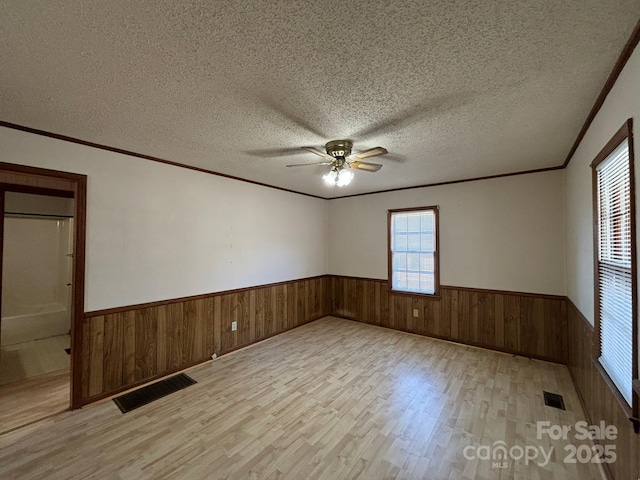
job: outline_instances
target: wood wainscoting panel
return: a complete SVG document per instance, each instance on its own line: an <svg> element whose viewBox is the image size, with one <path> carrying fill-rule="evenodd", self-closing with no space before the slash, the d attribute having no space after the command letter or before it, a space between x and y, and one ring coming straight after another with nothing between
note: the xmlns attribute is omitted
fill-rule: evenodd
<svg viewBox="0 0 640 480"><path fill-rule="evenodd" d="M103 344L101 349L103 362L103 380L101 392L116 390L126 384L124 380L124 367L123 362L125 347L123 332L124 332L124 316L130 312L122 312L104 316L104 327Z"/></svg>
<svg viewBox="0 0 640 480"><path fill-rule="evenodd" d="M149 308L145 309L137 310L135 314L134 361L134 381L139 381L155 374L158 370L158 357L157 353L159 349L158 338L162 333L158 323L158 308Z"/></svg>
<svg viewBox="0 0 640 480"><path fill-rule="evenodd" d="M566 363L566 297L445 286L441 286L440 297L431 298L421 295L390 293L387 281L343 276L330 276L330 298L332 315L409 332L561 363ZM418 317L413 316L414 309L418 309Z"/></svg>
<svg viewBox="0 0 640 480"><path fill-rule="evenodd" d="M437 298L391 293L386 281L328 275L263 286L87 313L83 327L83 404L88 403L207 360L214 353L220 355L330 314L385 327L458 342L562 363L566 363L566 305L564 297L559 297L441 286L441 296ZM237 322L237 331L230 330L233 321ZM418 317L413 316L414 308L418 310Z"/></svg>
<svg viewBox="0 0 640 480"><path fill-rule="evenodd" d="M618 434L616 439L600 441L601 445L615 445L616 461L609 464L604 464L605 470L609 478L616 480L636 479L640 478L640 436L634 433L633 426L600 372L596 367L593 360L593 343L595 339L593 327L586 319L573 303L569 299L568 303L568 367L588 420L590 424L599 424L602 420L607 425L613 425L617 428Z"/></svg>
<svg viewBox="0 0 640 480"><path fill-rule="evenodd" d="M207 360L214 353L220 355L328 315L330 306L328 299L329 281L327 275L269 285L199 296L87 313L83 327L83 405ZM237 330L232 331L231 324L237 321Z"/></svg>

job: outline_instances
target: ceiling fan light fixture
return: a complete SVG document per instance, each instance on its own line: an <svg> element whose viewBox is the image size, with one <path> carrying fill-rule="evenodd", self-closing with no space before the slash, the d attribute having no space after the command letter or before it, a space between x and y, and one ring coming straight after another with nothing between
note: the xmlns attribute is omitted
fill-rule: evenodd
<svg viewBox="0 0 640 480"><path fill-rule="evenodd" d="M347 169L343 168L338 174L336 185L340 187L348 185L352 180L354 176L353 172Z"/></svg>
<svg viewBox="0 0 640 480"><path fill-rule="evenodd" d="M336 184L336 181L338 176L338 172L334 169L332 168L329 172L322 177L326 184L332 186Z"/></svg>
<svg viewBox="0 0 640 480"><path fill-rule="evenodd" d="M352 154L352 149L353 143L349 140L335 140L327 143L325 146L326 153L312 146L306 146L300 147L306 150L325 159L325 161L321 162L287 165L287 167L309 166L316 165L330 165L330 171L322 177L325 183L329 186L335 186L342 187L350 184L355 174L350 169L355 169L370 172L376 172L383 168L381 164L372 163L362 160L366 158L387 154L388 152L384 147L376 147L372 148Z"/></svg>
<svg viewBox="0 0 640 480"><path fill-rule="evenodd" d="M329 172L322 177L326 184L330 186L339 186L339 187L348 185L352 180L355 174L349 170L345 165L341 168L333 167Z"/></svg>

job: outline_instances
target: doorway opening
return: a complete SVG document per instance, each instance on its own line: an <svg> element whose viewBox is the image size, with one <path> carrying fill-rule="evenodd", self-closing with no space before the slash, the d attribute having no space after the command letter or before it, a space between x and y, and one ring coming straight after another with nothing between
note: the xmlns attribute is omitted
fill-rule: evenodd
<svg viewBox="0 0 640 480"><path fill-rule="evenodd" d="M0 205L3 216L0 226L0 282L2 293L0 303L0 434L71 408L82 406L82 367L84 304L84 254L85 236L86 176L50 170L0 163Z"/></svg>
<svg viewBox="0 0 640 480"><path fill-rule="evenodd" d="M4 228L2 270L2 291L0 331L0 386L63 370L70 371L71 296L73 251L73 199L6 191L4 205Z"/></svg>

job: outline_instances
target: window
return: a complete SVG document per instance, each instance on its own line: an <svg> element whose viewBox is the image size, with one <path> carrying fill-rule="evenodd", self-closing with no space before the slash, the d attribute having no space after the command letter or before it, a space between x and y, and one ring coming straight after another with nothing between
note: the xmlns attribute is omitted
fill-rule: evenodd
<svg viewBox="0 0 640 480"><path fill-rule="evenodd" d="M636 309L635 218L633 183L633 159L631 131L630 119L613 138L592 164L594 193L595 287L595 314L597 346L596 355L600 364L630 408L634 406L632 381L637 377L637 346L634 340L637 336Z"/></svg>
<svg viewBox="0 0 640 480"><path fill-rule="evenodd" d="M432 295L439 295L438 246L438 206L396 210L389 210L388 215L389 241L389 265L390 289L394 291Z"/></svg>

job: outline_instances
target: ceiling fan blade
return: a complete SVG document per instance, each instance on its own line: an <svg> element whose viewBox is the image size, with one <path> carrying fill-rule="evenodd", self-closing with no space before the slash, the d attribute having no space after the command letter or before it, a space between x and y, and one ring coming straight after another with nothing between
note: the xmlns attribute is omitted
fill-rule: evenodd
<svg viewBox="0 0 640 480"><path fill-rule="evenodd" d="M296 164L286 165L286 167L292 167L309 166L326 165L330 165L334 162L316 162L312 163Z"/></svg>
<svg viewBox="0 0 640 480"><path fill-rule="evenodd" d="M307 150L310 152L333 161L336 160L332 156L326 153L321 151L314 147L303 146L302 148Z"/></svg>
<svg viewBox="0 0 640 480"><path fill-rule="evenodd" d="M382 168L382 165L373 163L357 161L354 161L349 164L351 169L352 168L362 170L370 172L376 172Z"/></svg>
<svg viewBox="0 0 640 480"><path fill-rule="evenodd" d="M350 158L359 160L371 157L387 154L389 152L385 148L381 147L375 147L370 149L359 152L351 155Z"/></svg>

